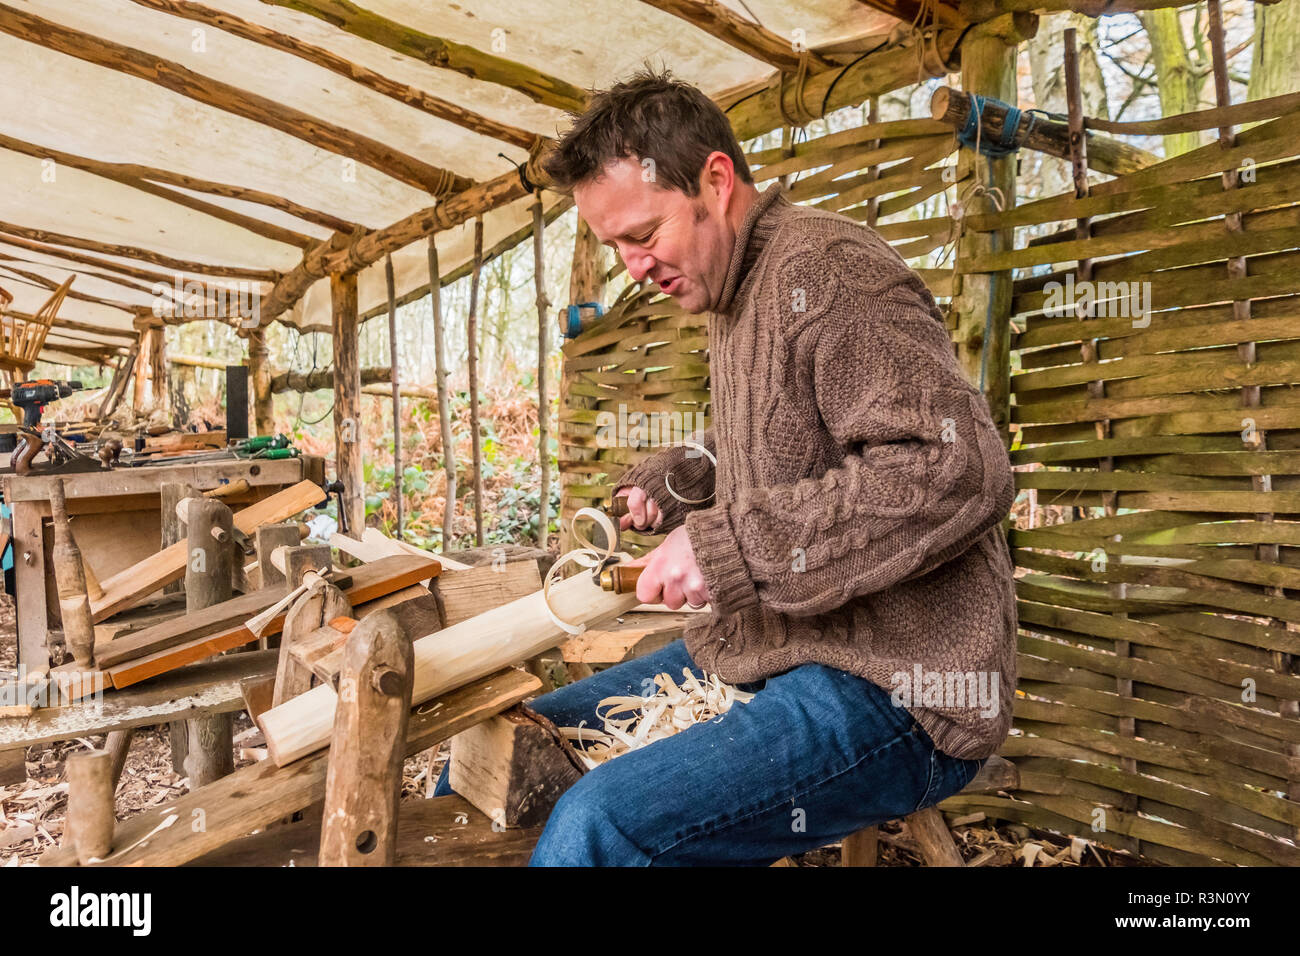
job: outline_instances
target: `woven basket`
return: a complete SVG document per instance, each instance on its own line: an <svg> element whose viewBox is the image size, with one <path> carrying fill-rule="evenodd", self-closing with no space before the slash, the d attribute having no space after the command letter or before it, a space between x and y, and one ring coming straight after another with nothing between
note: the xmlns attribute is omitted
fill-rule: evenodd
<svg viewBox="0 0 1300 956"><path fill-rule="evenodd" d="M7 372L16 381L27 375L35 364L53 322L75 276L69 276L33 316L27 316L8 312L8 307L12 301L12 296L0 289L0 371Z"/></svg>

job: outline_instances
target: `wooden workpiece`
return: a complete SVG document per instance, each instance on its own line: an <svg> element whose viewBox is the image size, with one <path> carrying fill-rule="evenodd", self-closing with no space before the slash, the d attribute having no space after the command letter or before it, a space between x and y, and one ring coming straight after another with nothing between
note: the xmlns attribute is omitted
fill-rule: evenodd
<svg viewBox="0 0 1300 956"><path fill-rule="evenodd" d="M542 592L538 591L415 641L415 680L412 699L419 704L490 672L539 654L558 644L566 633L550 618ZM261 724L272 759L281 767L328 744L338 698L331 687L321 685L263 714ZM550 590L550 607L561 620L595 624L631 609L639 603L635 595L602 591L587 575L579 575L556 583Z"/></svg>
<svg viewBox="0 0 1300 956"><path fill-rule="evenodd" d="M326 749L288 768L278 768L270 759L244 767L208 786L185 795L164 806L138 814L120 825L116 837L117 852L104 863L108 865L170 866L183 864L273 821L318 802L324 798L328 758ZM538 692L541 684L533 675L508 668L447 694L431 706L413 708L409 718L404 757L418 753ZM70 845L49 849L40 860L41 866L77 864ZM195 832L190 825L195 810L203 810L204 830Z"/></svg>
<svg viewBox="0 0 1300 956"><path fill-rule="evenodd" d="M391 611L382 610L355 626L347 641L329 759L319 860L322 866L391 866L395 862L402 766L411 699L413 658L410 640Z"/></svg>
<svg viewBox="0 0 1300 956"><path fill-rule="evenodd" d="M50 504L54 531L54 547L52 555L65 642L80 667L89 668L94 664L94 628L92 620L83 558L73 535L67 513L63 480L56 479L51 482Z"/></svg>

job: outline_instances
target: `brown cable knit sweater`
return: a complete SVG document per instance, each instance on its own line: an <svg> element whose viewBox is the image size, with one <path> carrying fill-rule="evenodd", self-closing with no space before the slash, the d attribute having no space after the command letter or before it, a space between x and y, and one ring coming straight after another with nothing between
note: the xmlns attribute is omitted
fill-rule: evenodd
<svg viewBox="0 0 1300 956"><path fill-rule="evenodd" d="M707 459L680 447L666 449L627 470L615 486L640 485L665 514L661 532L684 524L712 597L712 613L687 627L685 643L696 665L731 682L751 682L811 661L848 671L891 691L946 754L979 759L995 752L1010 730L1016 671L1016 611L1011 558L1000 526L1015 497L1009 458L982 395L963 378L939 311L925 284L876 232L837 214L789 203L775 184L759 196L740 227L721 299L709 322L712 420L703 442L718 458L717 474ZM683 505L664 490L665 473L682 498L716 497L701 505Z"/></svg>

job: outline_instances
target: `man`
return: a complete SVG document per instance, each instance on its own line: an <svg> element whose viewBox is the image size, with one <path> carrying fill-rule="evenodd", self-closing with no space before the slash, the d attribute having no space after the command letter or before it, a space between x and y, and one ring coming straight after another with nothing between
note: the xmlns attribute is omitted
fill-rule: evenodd
<svg viewBox="0 0 1300 956"><path fill-rule="evenodd" d="M602 241L618 250L633 280L649 279L687 311L708 314L712 425L702 438L718 465L682 446L665 449L627 470L615 490L629 500L622 527L669 532L661 545L639 560L638 599L671 607L711 605L674 645L542 696L532 705L560 725L600 726L595 706L605 696L644 693L656 674L713 673L756 694L719 718L615 758L585 775L558 801L532 858L533 865L766 864L929 806L962 789L1008 734L1015 680L1016 619L1012 567L1000 526L1015 496L1009 460L982 395L963 378L934 299L919 278L875 232L839 215L789 203L777 184L759 193L724 114L701 92L666 75L642 74L594 97L544 166L557 189L572 190L579 212Z"/></svg>

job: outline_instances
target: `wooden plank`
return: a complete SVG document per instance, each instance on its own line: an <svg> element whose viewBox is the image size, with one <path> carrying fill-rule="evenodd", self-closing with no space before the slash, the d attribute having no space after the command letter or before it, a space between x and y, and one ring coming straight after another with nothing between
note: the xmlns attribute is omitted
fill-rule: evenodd
<svg viewBox="0 0 1300 956"><path fill-rule="evenodd" d="M255 763L162 807L135 816L119 825L116 843L121 848L101 865L175 866L193 860L257 828L324 799L328 760L327 749L287 768L277 768L271 760ZM418 707L410 714L404 756L416 754L538 692L541 682L524 672L507 669L447 694L435 706ZM49 849L41 859L41 865L71 865L75 859L69 846ZM195 810L203 810L205 828L194 833L189 824ZM182 824L158 829L169 818Z"/></svg>
<svg viewBox="0 0 1300 956"><path fill-rule="evenodd" d="M176 670L144 686L106 695L92 707L77 704L39 708L28 717L0 719L0 752L56 741L103 733L116 729L154 725L173 719L215 713L237 712L245 707L239 685L244 679L274 676L275 652L260 651L222 657Z"/></svg>
<svg viewBox="0 0 1300 956"><path fill-rule="evenodd" d="M187 565L187 544L182 540L173 545L101 582L104 593L103 597L92 603L93 618L97 622L127 607L136 600L183 576ZM285 520L324 500L326 496L320 486L311 481L302 481L244 509L234 515L234 526L247 535L253 535L259 526Z"/></svg>
<svg viewBox="0 0 1300 956"><path fill-rule="evenodd" d="M114 687L122 688L189 663L255 640L255 636L245 625L245 619L229 621L222 629L207 636L121 663L108 671ZM398 557L353 569L350 573L354 583L343 591L350 603L356 605L418 582L437 572L436 562L414 558ZM284 626L285 615L281 614L272 620L263 633L267 635L276 633ZM258 596L266 592L253 592Z"/></svg>
<svg viewBox="0 0 1300 956"><path fill-rule="evenodd" d="M499 829L458 794L422 800L409 800L401 803L398 818L396 866L527 866L543 827ZM314 812L302 821L241 838L184 865L190 866L221 867L278 866L317 867L321 828L321 812Z"/></svg>
<svg viewBox="0 0 1300 956"><path fill-rule="evenodd" d="M482 612L484 608L497 606L533 594L541 589L542 582L536 561L515 561L496 566L490 565L455 571L444 571L438 580L437 586L445 614L446 626L460 623Z"/></svg>
<svg viewBox="0 0 1300 956"><path fill-rule="evenodd" d="M302 481L302 463L300 459L262 460L254 461L232 459L152 466L145 468L124 468L63 476L70 515L79 514L78 499L106 497L115 498L130 495L150 495L157 500L160 485L170 482L188 483L201 491L212 490L225 483L244 479L255 488L270 486L290 486ZM36 501L48 503L52 476L9 476L4 479L6 502Z"/></svg>

